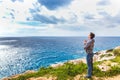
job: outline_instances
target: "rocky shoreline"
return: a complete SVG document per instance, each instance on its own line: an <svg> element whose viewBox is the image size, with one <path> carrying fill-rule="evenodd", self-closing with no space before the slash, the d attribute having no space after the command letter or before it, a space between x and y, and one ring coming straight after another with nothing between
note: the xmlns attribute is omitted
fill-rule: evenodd
<svg viewBox="0 0 120 80"><path fill-rule="evenodd" d="M113 49L100 51L95 53L93 58L93 62L102 61L106 60L106 62L104 62L101 64L97 66L102 70L100 71L106 71L110 69L110 66L109 68L108 64L112 66L114 66L118 64L119 63L111 62L110 61L110 60L115 58L116 56L111 52L115 49L119 49L120 51L120 46L117 47ZM11 79L19 77L19 76L31 73L35 73L37 72L33 70L29 70L24 73L15 75L5 78L1 79L4 80L11 80ZM48 78L44 77L41 77L37 78L31 78L26 80L56 80L56 77L50 77ZM79 59L71 60L67 61L67 62L75 64L77 64L81 62L86 63L86 61L84 57L83 59ZM64 65L64 61L63 63L52 64L51 67L55 68L60 66ZM76 78L75 80L77 80Z"/></svg>

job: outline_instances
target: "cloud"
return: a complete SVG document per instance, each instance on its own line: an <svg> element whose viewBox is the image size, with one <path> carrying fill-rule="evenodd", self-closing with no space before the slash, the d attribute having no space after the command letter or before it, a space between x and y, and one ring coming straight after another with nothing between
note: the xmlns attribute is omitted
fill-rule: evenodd
<svg viewBox="0 0 120 80"><path fill-rule="evenodd" d="M89 13L85 13L84 16L85 19L90 19L88 20L94 19L94 15Z"/></svg>
<svg viewBox="0 0 120 80"><path fill-rule="evenodd" d="M54 36L66 36L73 35L71 36L87 35L87 33L91 32L91 31L96 33L96 35L113 35L115 36L120 34L120 9L120 4L119 6L120 0L11 0L1 0L0 9L1 10L0 15L0 20L3 21L4 19L4 22L0 22L1 25L0 30L1 33L0 34L13 35L18 35L20 34L22 36L27 35ZM33 29L33 34L29 34L32 32ZM4 24L4 25L1 24L5 23ZM12 23L10 24L7 23Z"/></svg>
<svg viewBox="0 0 120 80"><path fill-rule="evenodd" d="M44 24L42 24L39 22L34 21L30 21L24 22L26 21L22 22L18 21L20 22L16 22L17 24L29 26L44 26Z"/></svg>
<svg viewBox="0 0 120 80"><path fill-rule="evenodd" d="M38 14L34 14L33 16L32 14L33 20L34 21L40 21L42 23L51 24L64 23L65 21L63 18L59 19L54 16L46 16Z"/></svg>
<svg viewBox="0 0 120 80"><path fill-rule="evenodd" d="M38 2L42 5L43 5L49 9L52 10L54 10L60 7L65 6L69 4L71 4L69 3L73 0L38 0Z"/></svg>
<svg viewBox="0 0 120 80"><path fill-rule="evenodd" d="M75 24L60 24L54 25L54 28L68 31L78 32L82 31L86 31L90 30L90 28L81 24L77 24L73 23ZM86 29L87 28L89 29Z"/></svg>
<svg viewBox="0 0 120 80"><path fill-rule="evenodd" d="M98 21L103 23L101 24L107 25L105 27L111 28L114 27L118 27L116 26L120 25L120 12L116 15L115 16L111 16L111 15L104 11L105 12L102 12L98 13L104 17Z"/></svg>
<svg viewBox="0 0 120 80"><path fill-rule="evenodd" d="M0 0L0 4L1 3L3 2Z"/></svg>
<svg viewBox="0 0 120 80"><path fill-rule="evenodd" d="M0 36L17 36L15 37L22 36L39 36L41 31L47 30L48 29L48 25L44 24L45 25L41 24L40 26L40 23L38 27L37 25L39 24L36 22L10 22L2 21L1 23L0 21L1 26L0 24ZM30 24L36 24L36 26L33 25L33 26Z"/></svg>
<svg viewBox="0 0 120 80"><path fill-rule="evenodd" d="M110 1L108 0L102 0L98 2L97 5L103 6L108 5L110 5Z"/></svg>
<svg viewBox="0 0 120 80"><path fill-rule="evenodd" d="M40 12L40 10L36 8L34 9L29 9L30 13L33 13Z"/></svg>
<svg viewBox="0 0 120 80"><path fill-rule="evenodd" d="M17 1L22 2L24 2L24 0L10 0L13 2Z"/></svg>
<svg viewBox="0 0 120 80"><path fill-rule="evenodd" d="M37 2L34 0L12 0L14 1L8 0L2 0L2 3L0 5L0 10L2 10L2 12L0 12L0 18L6 18L4 19L8 20L12 21L10 20L19 21L25 21L28 16L30 16L29 9L34 6L31 4L34 4L34 2Z"/></svg>

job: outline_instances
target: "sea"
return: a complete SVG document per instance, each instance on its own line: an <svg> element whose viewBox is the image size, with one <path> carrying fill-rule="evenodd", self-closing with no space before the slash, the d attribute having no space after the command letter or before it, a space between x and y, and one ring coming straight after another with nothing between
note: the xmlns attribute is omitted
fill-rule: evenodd
<svg viewBox="0 0 120 80"><path fill-rule="evenodd" d="M1 37L0 40L0 79L4 77L6 77L17 74L22 73L28 70L37 70L41 67L47 67L51 65L52 64L54 64L67 61L70 60L81 58L83 58L87 55L86 54L83 48L83 41L87 39L87 37ZM94 52L100 51L102 50L111 49L117 46L120 46L120 37L96 37L95 39L95 43Z"/></svg>

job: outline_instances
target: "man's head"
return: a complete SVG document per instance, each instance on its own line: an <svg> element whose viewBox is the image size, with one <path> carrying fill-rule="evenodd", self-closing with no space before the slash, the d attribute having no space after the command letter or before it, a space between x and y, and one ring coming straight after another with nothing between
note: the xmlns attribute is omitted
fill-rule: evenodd
<svg viewBox="0 0 120 80"><path fill-rule="evenodd" d="M95 36L95 34L91 32L90 33L88 37L89 39L93 39Z"/></svg>

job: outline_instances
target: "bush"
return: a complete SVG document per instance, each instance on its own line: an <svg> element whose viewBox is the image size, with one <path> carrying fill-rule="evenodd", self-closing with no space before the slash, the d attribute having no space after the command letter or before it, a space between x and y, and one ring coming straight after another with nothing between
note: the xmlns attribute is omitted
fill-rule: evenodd
<svg viewBox="0 0 120 80"><path fill-rule="evenodd" d="M110 67L112 68L108 71L106 76L111 77L109 76L114 76L120 74L120 67L118 66L112 66L114 67Z"/></svg>
<svg viewBox="0 0 120 80"><path fill-rule="evenodd" d="M103 77L105 75L104 72L102 72L95 64L93 67L93 75L99 77Z"/></svg>
<svg viewBox="0 0 120 80"><path fill-rule="evenodd" d="M118 63L120 64L120 56L116 56L115 58L110 61Z"/></svg>
<svg viewBox="0 0 120 80"><path fill-rule="evenodd" d="M114 49L113 52L114 55L116 56L120 56L120 49Z"/></svg>
<svg viewBox="0 0 120 80"><path fill-rule="evenodd" d="M57 77L57 80L65 80L70 79L74 80L72 78L77 75L80 74L82 74L86 72L87 67L85 63L82 62L78 64L68 63L66 63L62 66L55 68L49 67L47 68L43 67L39 69L37 73L27 74L17 77L19 78L11 79L12 80L25 80L32 77L38 77L48 75L52 75Z"/></svg>
<svg viewBox="0 0 120 80"><path fill-rule="evenodd" d="M112 49L108 49L110 50L106 50L106 53L112 52L114 50Z"/></svg>
<svg viewBox="0 0 120 80"><path fill-rule="evenodd" d="M102 71L96 66L94 66L93 70L94 68L93 73L93 75L97 77L110 77L120 74L120 67L118 66L112 66L110 70L106 71Z"/></svg>
<svg viewBox="0 0 120 80"><path fill-rule="evenodd" d="M111 54L102 54L100 57L100 58L107 57L114 56Z"/></svg>
<svg viewBox="0 0 120 80"><path fill-rule="evenodd" d="M62 66L55 69L54 72L52 70L53 73L52 74L56 75L58 79L59 80L67 80L67 78L72 78L77 75L80 74L82 74L86 72L86 68L87 68L86 64L81 62L81 63L74 65L76 64L70 63L66 63Z"/></svg>

